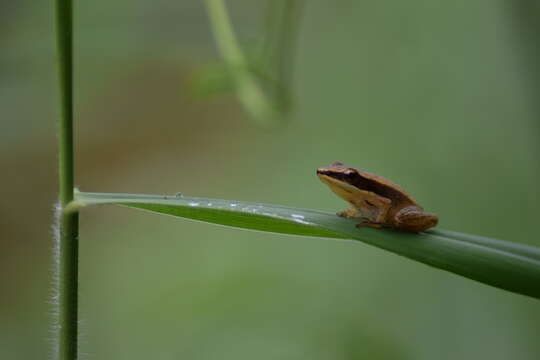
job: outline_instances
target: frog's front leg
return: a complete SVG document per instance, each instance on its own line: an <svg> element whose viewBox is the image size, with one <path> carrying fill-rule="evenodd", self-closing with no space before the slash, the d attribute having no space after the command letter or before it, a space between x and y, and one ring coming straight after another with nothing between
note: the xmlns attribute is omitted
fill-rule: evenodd
<svg viewBox="0 0 540 360"><path fill-rule="evenodd" d="M352 206L337 215L348 218L353 218L362 219L361 223L357 224L357 227L368 227L381 228L386 222L387 215L392 203L390 199L385 198L375 194L366 192L362 194L363 196L351 201Z"/></svg>
<svg viewBox="0 0 540 360"><path fill-rule="evenodd" d="M373 224L382 224L386 223L388 211L391 208L392 202L390 199L372 193L368 196L367 196L354 205L359 209L359 211L362 215L362 217L366 218L367 222Z"/></svg>
<svg viewBox="0 0 540 360"><path fill-rule="evenodd" d="M345 218L362 220L362 222L355 225L358 227L368 226L375 227L379 227L381 226L375 223L369 218L363 215L363 213L359 210L353 205L351 206L345 210L338 212L337 215Z"/></svg>

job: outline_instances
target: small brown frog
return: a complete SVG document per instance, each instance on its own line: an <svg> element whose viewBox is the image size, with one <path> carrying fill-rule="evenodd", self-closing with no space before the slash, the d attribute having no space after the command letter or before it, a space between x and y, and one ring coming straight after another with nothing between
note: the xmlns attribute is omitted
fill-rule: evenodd
<svg viewBox="0 0 540 360"><path fill-rule="evenodd" d="M339 162L334 162L328 167L317 168L317 176L336 194L351 204L349 208L337 214L347 218L358 218L363 220L357 227L368 226L377 228L388 227L414 232L421 232L437 225L438 221L437 215L424 212L422 207L400 187L384 178L365 171L349 167Z"/></svg>

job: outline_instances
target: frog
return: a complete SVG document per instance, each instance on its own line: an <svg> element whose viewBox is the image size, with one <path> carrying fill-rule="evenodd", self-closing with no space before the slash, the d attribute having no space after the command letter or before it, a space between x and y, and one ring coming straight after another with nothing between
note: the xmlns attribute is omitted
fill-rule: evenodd
<svg viewBox="0 0 540 360"><path fill-rule="evenodd" d="M350 204L349 208L336 214L342 217L361 220L356 227L391 228L416 233L425 231L430 228L435 227L438 223L438 216L434 214L425 212L423 208L408 194L399 186L385 178L360 169L350 167L337 161L326 167L317 168L317 176L324 183L337 195Z"/></svg>

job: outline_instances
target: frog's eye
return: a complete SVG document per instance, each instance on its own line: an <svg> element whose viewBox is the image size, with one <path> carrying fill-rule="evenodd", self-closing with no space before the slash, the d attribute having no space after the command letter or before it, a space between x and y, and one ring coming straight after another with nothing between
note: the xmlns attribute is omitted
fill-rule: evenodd
<svg viewBox="0 0 540 360"><path fill-rule="evenodd" d="M347 170L343 172L340 172L338 178L344 181L350 181L354 179L355 177L355 172L350 170Z"/></svg>

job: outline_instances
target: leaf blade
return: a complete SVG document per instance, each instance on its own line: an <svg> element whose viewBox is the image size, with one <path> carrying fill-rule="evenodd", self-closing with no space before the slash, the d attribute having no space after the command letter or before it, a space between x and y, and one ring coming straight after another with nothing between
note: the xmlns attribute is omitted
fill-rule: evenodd
<svg viewBox="0 0 540 360"><path fill-rule="evenodd" d="M291 208L285 206L192 197L125 194L86 193L76 192L76 206L107 204L120 205L158 213L240 228L294 235L310 236L334 239L345 239L358 240L416 261L472 279L492 286L540 299L540 258L537 257L539 249L505 241L441 230L415 234L388 229L380 230L354 227L357 221L339 217L333 214L315 210Z"/></svg>

